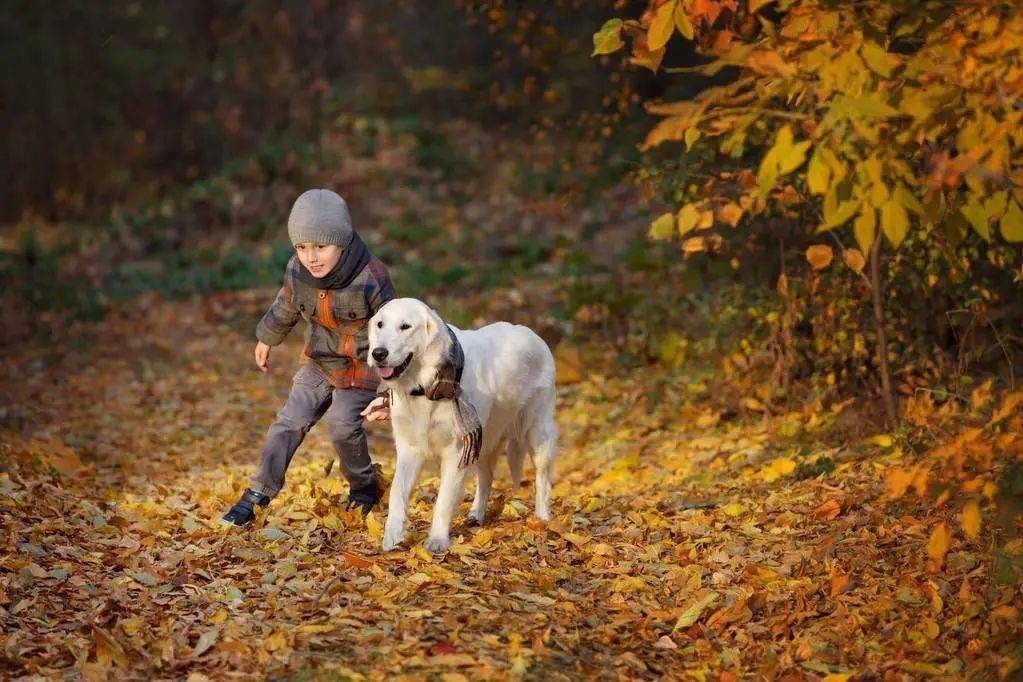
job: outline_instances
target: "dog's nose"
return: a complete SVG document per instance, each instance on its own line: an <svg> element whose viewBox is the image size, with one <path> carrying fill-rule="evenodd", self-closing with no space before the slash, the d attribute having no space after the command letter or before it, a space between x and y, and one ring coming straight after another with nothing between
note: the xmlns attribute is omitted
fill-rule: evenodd
<svg viewBox="0 0 1023 682"><path fill-rule="evenodd" d="M372 357L378 362L382 362L386 359L388 355L388 350L385 348L379 347L372 350Z"/></svg>

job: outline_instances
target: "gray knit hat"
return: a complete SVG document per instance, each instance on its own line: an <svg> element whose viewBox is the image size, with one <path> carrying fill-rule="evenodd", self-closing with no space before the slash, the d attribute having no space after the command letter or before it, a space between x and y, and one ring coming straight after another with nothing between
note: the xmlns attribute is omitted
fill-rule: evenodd
<svg viewBox="0 0 1023 682"><path fill-rule="evenodd" d="M350 215L345 200L335 192L325 189L313 189L305 192L295 201L288 219L288 232L293 245L308 242L345 246L349 245L353 231Z"/></svg>

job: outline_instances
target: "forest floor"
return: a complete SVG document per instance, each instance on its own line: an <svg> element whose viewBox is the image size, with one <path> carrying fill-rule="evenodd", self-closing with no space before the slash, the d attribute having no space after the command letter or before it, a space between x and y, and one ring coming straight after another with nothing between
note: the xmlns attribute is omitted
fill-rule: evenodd
<svg viewBox="0 0 1023 682"><path fill-rule="evenodd" d="M432 557L421 548L437 486L430 470L412 499L410 539L400 551L378 551L385 506L366 520L341 510L347 487L336 471L325 473L332 454L322 425L313 430L290 469L286 489L250 530L224 530L217 522L245 485L272 414L285 397L300 348L295 338L276 351L268 376L251 366L251 327L272 291L213 294L198 304L145 296L73 331L77 344L27 343L7 353L0 372L4 430L0 436L0 513L3 547L0 559L0 672L6 675L114 679L261 677L305 679L633 679L843 679L1003 678L1018 674L1021 596L1017 584L998 585L992 576L989 535L957 536L936 549L928 528L940 520L955 528L954 506L939 508L886 486L885 472L915 460L886 433L837 444L824 436L846 406L790 412L783 418L740 418L691 398L685 382L654 400L642 372L614 376L561 350L558 420L562 432L551 523L531 518L532 484L510 491L502 464L487 523L480 529L455 520L451 551ZM371 434L372 454L389 473L394 451L385 425ZM1011 436L1001 446L1020 447Z"/></svg>

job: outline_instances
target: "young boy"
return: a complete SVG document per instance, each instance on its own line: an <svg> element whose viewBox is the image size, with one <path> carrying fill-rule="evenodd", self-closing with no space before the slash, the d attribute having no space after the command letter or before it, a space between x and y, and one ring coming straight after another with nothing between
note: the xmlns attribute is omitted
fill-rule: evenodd
<svg viewBox="0 0 1023 682"><path fill-rule="evenodd" d="M288 233L297 253L287 264L283 285L276 299L256 328L255 362L262 372L268 371L270 348L281 343L301 317L308 323L302 367L296 372L288 399L268 431L260 463L241 499L222 517L222 524L242 526L254 520L254 505L265 506L282 489L289 462L311 427L324 416L345 477L351 486L347 509L359 507L365 516L382 496L368 452L362 414L374 397L380 378L365 360L368 348L367 321L382 305L394 297L394 289L384 264L373 256L353 228L345 200L331 190L315 189L303 193L295 202L288 220Z"/></svg>

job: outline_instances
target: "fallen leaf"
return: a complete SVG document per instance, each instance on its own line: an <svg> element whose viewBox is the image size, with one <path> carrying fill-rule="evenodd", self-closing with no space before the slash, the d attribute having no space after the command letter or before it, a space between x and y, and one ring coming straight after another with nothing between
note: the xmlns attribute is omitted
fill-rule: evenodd
<svg viewBox="0 0 1023 682"><path fill-rule="evenodd" d="M193 650L192 655L194 657L199 657L213 646L219 638L219 629L214 628L206 631L201 634Z"/></svg>
<svg viewBox="0 0 1023 682"><path fill-rule="evenodd" d="M811 514L815 517L824 520L831 520L837 517L841 512L841 507L839 503L831 497L825 502L815 509Z"/></svg>
<svg viewBox="0 0 1023 682"><path fill-rule="evenodd" d="M654 644L654 648L663 649L678 649L677 645L670 637L666 635L662 635Z"/></svg>
<svg viewBox="0 0 1023 682"><path fill-rule="evenodd" d="M927 551L928 555L934 562L937 567L943 563L944 557L948 550L950 545L950 535L949 530L946 524L942 522L935 527L930 536L927 546Z"/></svg>
<svg viewBox="0 0 1023 682"><path fill-rule="evenodd" d="M690 603L678 618L672 630L672 634L680 629L689 627L696 623L706 608L715 602L719 598L719 593L711 591L701 597L694 600Z"/></svg>
<svg viewBox="0 0 1023 682"><path fill-rule="evenodd" d="M981 523L981 516L978 503L974 500L970 500L965 505L960 516L960 524L969 539L976 539L980 533Z"/></svg>

